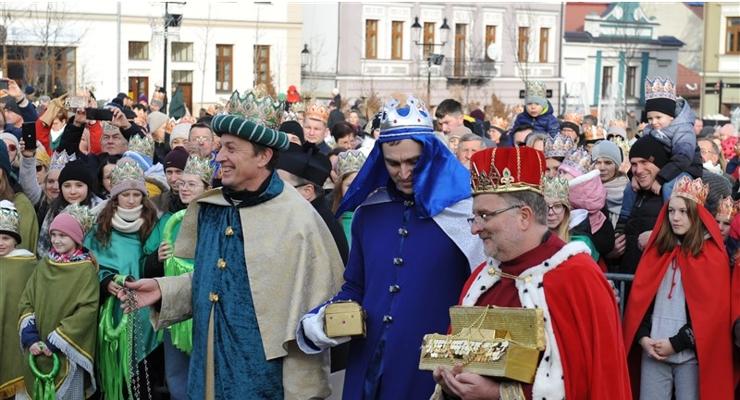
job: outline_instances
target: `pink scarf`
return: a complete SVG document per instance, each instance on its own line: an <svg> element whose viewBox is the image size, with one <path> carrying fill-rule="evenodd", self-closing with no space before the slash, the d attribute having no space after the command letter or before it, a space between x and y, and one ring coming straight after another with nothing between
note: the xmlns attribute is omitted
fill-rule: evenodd
<svg viewBox="0 0 740 400"><path fill-rule="evenodd" d="M569 201L573 209L584 209L588 211L591 233L594 234L601 228L606 220L606 216L601 211L605 204L606 200L606 191L600 179L598 170L592 170L586 174L573 178L569 183Z"/></svg>

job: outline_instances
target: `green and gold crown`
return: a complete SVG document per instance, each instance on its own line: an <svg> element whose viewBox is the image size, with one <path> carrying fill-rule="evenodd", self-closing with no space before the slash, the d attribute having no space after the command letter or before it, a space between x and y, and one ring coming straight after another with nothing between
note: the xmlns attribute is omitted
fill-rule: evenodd
<svg viewBox="0 0 740 400"><path fill-rule="evenodd" d="M13 203L7 200L2 200L0 203L0 231L7 232L12 232L19 236L19 225L20 219L19 214Z"/></svg>
<svg viewBox="0 0 740 400"><path fill-rule="evenodd" d="M263 125L268 128L277 129L281 123L285 109L285 105L283 101L275 99L258 89L246 92L243 96L237 91L233 92L224 110L229 114L240 116L257 124Z"/></svg>
<svg viewBox="0 0 740 400"><path fill-rule="evenodd" d="M83 235L89 231L95 223L97 219L97 215L90 207L82 205L76 204L71 204L64 208L62 212L69 214L79 223L83 231Z"/></svg>
<svg viewBox="0 0 740 400"><path fill-rule="evenodd" d="M153 158L154 154L155 146L154 140L148 135L144 136L134 135L129 139L128 150L133 151L149 158Z"/></svg>
<svg viewBox="0 0 740 400"><path fill-rule="evenodd" d="M359 150L350 150L339 153L336 165L337 174L340 178L350 173L357 172L361 169L363 165L366 160L366 156Z"/></svg>
<svg viewBox="0 0 740 400"><path fill-rule="evenodd" d="M122 182L131 180L144 182L145 180L144 173L135 160L125 157L118 161L116 165L111 172L111 186L115 186Z"/></svg>
<svg viewBox="0 0 740 400"><path fill-rule="evenodd" d="M194 155L190 155L187 161L184 169L182 174L189 174L196 175L204 182L209 185L210 185L212 177L213 177L214 169L209 158L205 158Z"/></svg>
<svg viewBox="0 0 740 400"><path fill-rule="evenodd" d="M526 93L526 97L539 97L546 98L546 87L544 82L540 81L525 81Z"/></svg>
<svg viewBox="0 0 740 400"><path fill-rule="evenodd" d="M542 180L542 189L545 200L549 202L560 202L569 207L570 207L568 198L569 196L569 184L566 178L558 176L551 178L543 175Z"/></svg>

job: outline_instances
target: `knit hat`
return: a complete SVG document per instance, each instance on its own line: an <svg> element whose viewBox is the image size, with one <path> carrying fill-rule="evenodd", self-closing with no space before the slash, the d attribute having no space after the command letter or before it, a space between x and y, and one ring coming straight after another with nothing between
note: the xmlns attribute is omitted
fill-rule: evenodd
<svg viewBox="0 0 740 400"><path fill-rule="evenodd" d="M527 81L525 85L526 87L526 95L525 104L536 103L543 107L543 108L547 106L546 92L546 88L544 82L540 81Z"/></svg>
<svg viewBox="0 0 740 400"><path fill-rule="evenodd" d="M181 123L174 126L170 135L169 145L172 149L174 139L183 139L187 141L189 137L189 134L192 124L188 123Z"/></svg>
<svg viewBox="0 0 740 400"><path fill-rule="evenodd" d="M16 244L21 244L21 237L19 231L19 227L20 219L19 214L13 203L7 200L2 200L0 203L0 233L10 235L16 239Z"/></svg>
<svg viewBox="0 0 740 400"><path fill-rule="evenodd" d="M645 83L645 97L646 101L645 106L645 112L657 111L675 118L676 104L676 94L675 85L670 78L665 78L657 77L653 80L647 79Z"/></svg>
<svg viewBox="0 0 740 400"><path fill-rule="evenodd" d="M607 139L610 139L611 136L618 136L622 137L622 139L626 140L627 138L627 134L625 128L624 128L620 126L610 126L607 131Z"/></svg>
<svg viewBox="0 0 740 400"><path fill-rule="evenodd" d="M87 185L89 194L95 191L93 176L91 174L91 170L89 166L81 160L75 160L67 163L61 171L58 181L60 189L66 181L75 180L85 183Z"/></svg>
<svg viewBox="0 0 740 400"><path fill-rule="evenodd" d="M599 158L606 158L614 162L618 167L622 162L622 154L621 150L618 145L611 141L605 140L606 141L601 141L594 145L591 151L592 158L594 162Z"/></svg>
<svg viewBox="0 0 740 400"><path fill-rule="evenodd" d="M10 111L16 113L14 114L22 115L22 112L19 107L16 100L11 96L8 95L1 98L0 97L0 102L4 103L6 111Z"/></svg>
<svg viewBox="0 0 740 400"><path fill-rule="evenodd" d="M189 153L183 147L177 147L173 149L166 155L164 165L165 170L168 168L177 168L184 171L189 155Z"/></svg>
<svg viewBox="0 0 740 400"><path fill-rule="evenodd" d="M49 230L49 234L53 231L58 231L70 237L77 245L82 245L85 234L92 226L95 222L96 216L92 210L88 207L74 204L76 205L69 205L56 216L50 225Z"/></svg>
<svg viewBox="0 0 740 400"><path fill-rule="evenodd" d="M296 136L300 141L302 145L305 141L303 128L297 121L291 120L290 121L286 121L281 124L278 130L284 132L287 134L292 134Z"/></svg>
<svg viewBox="0 0 740 400"><path fill-rule="evenodd" d="M164 125L168 119L167 115L158 111L156 111L149 114L147 118L147 122L149 126L149 132L154 132Z"/></svg>
<svg viewBox="0 0 740 400"><path fill-rule="evenodd" d="M142 169L138 166L137 162L130 158L124 157L118 161L116 165L111 172L111 186L110 197L114 198L119 194L128 190L139 190L145 196L147 196L147 191L145 183L145 178Z"/></svg>
<svg viewBox="0 0 740 400"><path fill-rule="evenodd" d="M637 140L631 147L629 155L630 159L636 157L643 158L653 163L659 168L661 168L668 163L670 156L659 141L651 135L647 135Z"/></svg>

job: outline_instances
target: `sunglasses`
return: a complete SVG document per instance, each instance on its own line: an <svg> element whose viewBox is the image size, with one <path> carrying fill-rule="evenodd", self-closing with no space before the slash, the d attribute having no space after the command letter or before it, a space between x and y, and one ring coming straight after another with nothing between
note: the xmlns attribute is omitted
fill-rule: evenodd
<svg viewBox="0 0 740 400"><path fill-rule="evenodd" d="M36 165L36 172L41 172L43 170L44 166L42 165Z"/></svg>
<svg viewBox="0 0 740 400"><path fill-rule="evenodd" d="M12 144L6 144L6 145L8 149L8 151L15 151L17 150L17 146L16 145L11 143Z"/></svg>

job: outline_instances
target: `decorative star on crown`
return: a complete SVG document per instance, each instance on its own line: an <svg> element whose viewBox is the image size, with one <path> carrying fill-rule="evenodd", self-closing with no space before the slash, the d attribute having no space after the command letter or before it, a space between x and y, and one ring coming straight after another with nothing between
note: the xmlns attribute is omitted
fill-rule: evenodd
<svg viewBox="0 0 740 400"><path fill-rule="evenodd" d="M599 126L593 126L593 125L584 131L584 139L588 142L592 141L605 140L606 138L606 132L603 127Z"/></svg>
<svg viewBox="0 0 740 400"><path fill-rule="evenodd" d="M525 83L526 91L526 97L539 97L546 98L546 87L543 81L528 81Z"/></svg>
<svg viewBox="0 0 740 400"><path fill-rule="evenodd" d="M542 190L544 198L548 201L559 202L569 206L569 184L566 178L558 176L551 178L543 175L542 180Z"/></svg>
<svg viewBox="0 0 740 400"><path fill-rule="evenodd" d="M570 113L566 113L563 118L564 123L565 122L570 122L575 124L579 126L582 125L583 119L583 115L577 113L571 112Z"/></svg>
<svg viewBox="0 0 740 400"><path fill-rule="evenodd" d="M491 126L496 127L505 131L508 130L509 125L509 121L508 119L496 116L491 119Z"/></svg>
<svg viewBox="0 0 740 400"><path fill-rule="evenodd" d="M735 215L738 211L734 202L731 196L727 196L722 198L719 200L716 214L716 219L727 223L731 223Z"/></svg>
<svg viewBox="0 0 740 400"><path fill-rule="evenodd" d="M567 155L561 164L577 169L582 174L588 173L591 169L592 161L590 153L586 150L581 147L574 150Z"/></svg>
<svg viewBox="0 0 740 400"><path fill-rule="evenodd" d="M82 205L76 204L72 204L64 208L62 212L69 214L79 223L83 231L83 235L90 230L95 223L97 219L97 214L89 207Z"/></svg>
<svg viewBox="0 0 740 400"><path fill-rule="evenodd" d="M214 173L214 169L209 158L205 158L194 155L190 155L186 162L183 174L190 174L197 175L204 183L210 184L212 178Z"/></svg>
<svg viewBox="0 0 740 400"><path fill-rule="evenodd" d="M544 151L546 158L564 157L574 150L576 146L572 139L566 135L558 134L553 137L547 136L549 137L545 140Z"/></svg>
<svg viewBox="0 0 740 400"><path fill-rule="evenodd" d="M111 172L111 185L115 186L122 182L132 180L145 182L144 173L135 160L125 157L118 161L116 165Z"/></svg>
<svg viewBox="0 0 740 400"><path fill-rule="evenodd" d="M129 141L128 150L138 153L151 159L154 156L155 146L154 140L148 135L144 136L138 135L133 135Z"/></svg>
<svg viewBox="0 0 740 400"><path fill-rule="evenodd" d="M20 219L19 214L13 203L7 200L2 200L0 203L0 231L13 232L18 233L19 229L19 225Z"/></svg>
<svg viewBox="0 0 740 400"><path fill-rule="evenodd" d="M225 108L226 113L241 116L253 122L273 129L277 129L282 121L283 114L285 109L284 102L274 99L259 89L255 89L247 92L242 95L237 91L233 92Z"/></svg>
<svg viewBox="0 0 740 400"><path fill-rule="evenodd" d="M62 150L60 151L55 151L52 156L50 163L49 169L50 171L55 170L62 170L67 163L76 159L76 155L72 154L71 156L67 154L66 150Z"/></svg>
<svg viewBox="0 0 740 400"><path fill-rule="evenodd" d="M307 106L304 113L305 118L317 120L326 123L328 122L329 114L328 107L320 103L316 102L313 102Z"/></svg>
<svg viewBox="0 0 740 400"><path fill-rule="evenodd" d="M350 150L343 152L339 153L336 165L336 169L338 176L342 177L347 174L359 171L363 165L366 160L366 156L359 150Z"/></svg>
<svg viewBox="0 0 740 400"><path fill-rule="evenodd" d="M686 176L682 176L676 184L672 192L672 196L679 196L693 201L701 205L703 205L708 195L709 189L708 185L703 182L700 177L693 180Z"/></svg>
<svg viewBox="0 0 740 400"><path fill-rule="evenodd" d="M406 134L412 133L417 134L433 134L433 126L431 117L423 102L412 96L408 96L404 106L399 107L399 100L392 98L386 102L381 115L380 124L381 135Z"/></svg>
<svg viewBox="0 0 740 400"><path fill-rule="evenodd" d="M655 77L654 80L646 79L645 88L645 99L648 100L660 98L665 98L676 101L676 90L675 85L670 78Z"/></svg>

